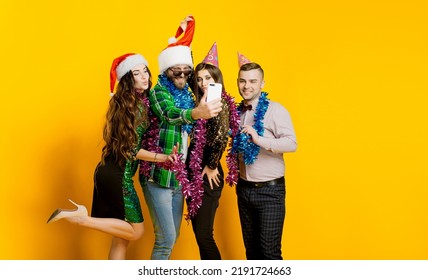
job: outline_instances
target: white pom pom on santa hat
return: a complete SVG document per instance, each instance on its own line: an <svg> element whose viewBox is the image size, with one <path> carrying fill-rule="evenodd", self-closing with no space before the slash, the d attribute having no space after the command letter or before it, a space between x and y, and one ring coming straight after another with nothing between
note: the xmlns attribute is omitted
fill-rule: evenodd
<svg viewBox="0 0 428 280"><path fill-rule="evenodd" d="M168 40L168 44L172 44L177 42L177 38L173 37L170 37Z"/></svg>

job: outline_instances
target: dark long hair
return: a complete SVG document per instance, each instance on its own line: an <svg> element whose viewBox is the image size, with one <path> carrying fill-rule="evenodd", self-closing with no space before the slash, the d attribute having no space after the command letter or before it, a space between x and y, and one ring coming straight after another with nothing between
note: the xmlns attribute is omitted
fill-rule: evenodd
<svg viewBox="0 0 428 280"><path fill-rule="evenodd" d="M198 72L203 70L207 70L212 77L216 83L221 83L223 87L222 92L226 92L224 84L223 77L221 70L217 67L211 64L205 63L199 63L195 68L193 81L194 85L192 89L196 97L197 103L199 103L200 99L201 99L203 95L202 91L201 93L197 84L197 76Z"/></svg>
<svg viewBox="0 0 428 280"><path fill-rule="evenodd" d="M106 114L106 122L103 131L103 137L105 144L102 150L102 164L107 156L113 155L117 163L123 167L127 160L132 159L133 153L138 137L136 132L136 128L143 123L148 127L148 109L142 100L144 96L147 96L152 85L151 74L147 67L149 75L149 84L148 89L141 93L135 91L133 74L131 70L121 78L118 84L116 92L112 97L109 103L109 107Z"/></svg>

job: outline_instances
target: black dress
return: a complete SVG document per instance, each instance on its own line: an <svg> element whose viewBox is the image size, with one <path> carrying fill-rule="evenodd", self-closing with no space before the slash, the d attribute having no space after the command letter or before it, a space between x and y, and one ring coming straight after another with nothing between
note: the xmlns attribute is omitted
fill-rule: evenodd
<svg viewBox="0 0 428 280"><path fill-rule="evenodd" d="M116 162L114 155L108 155L105 159L105 163L103 166L100 161L95 170L94 179L94 187L91 217L110 218L117 218L132 223L140 223L144 221L139 198L134 187L133 177L138 168L139 159L128 160L124 168L119 166ZM137 127L137 141L136 152L141 148L142 137L146 128L143 124Z"/></svg>

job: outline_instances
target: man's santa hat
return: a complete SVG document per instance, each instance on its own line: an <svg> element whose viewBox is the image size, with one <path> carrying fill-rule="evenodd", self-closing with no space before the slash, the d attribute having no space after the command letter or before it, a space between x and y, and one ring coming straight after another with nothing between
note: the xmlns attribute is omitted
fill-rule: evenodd
<svg viewBox="0 0 428 280"><path fill-rule="evenodd" d="M191 53L190 45L193 39L194 32L195 28L195 20L193 16L189 16L192 20L187 22L187 26L184 31L180 25L177 30L176 35L168 40L169 45L161 52L158 58L159 63L159 67L160 73L164 72L169 68L176 65L183 64L187 65L193 68L193 61ZM183 37L178 40L176 39L184 32Z"/></svg>
<svg viewBox="0 0 428 280"><path fill-rule="evenodd" d="M146 59L142 55L133 53L129 53L121 56L113 60L110 72L110 91L112 96L116 81L120 81L121 78L133 68L139 65L144 65L148 68L148 63Z"/></svg>
<svg viewBox="0 0 428 280"><path fill-rule="evenodd" d="M217 68L219 67L218 60L218 56L217 45L215 41L210 50L202 62L205 63L213 65L217 67Z"/></svg>

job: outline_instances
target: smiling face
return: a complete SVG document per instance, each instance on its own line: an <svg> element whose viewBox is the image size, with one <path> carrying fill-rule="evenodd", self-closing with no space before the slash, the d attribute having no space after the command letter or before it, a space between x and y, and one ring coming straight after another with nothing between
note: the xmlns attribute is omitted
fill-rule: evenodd
<svg viewBox="0 0 428 280"><path fill-rule="evenodd" d="M148 89L149 86L150 74L146 66L142 64L137 66L136 66L131 69L133 75L134 83L134 87L136 91L140 93Z"/></svg>
<svg viewBox="0 0 428 280"><path fill-rule="evenodd" d="M239 75L237 82L240 94L244 100L244 104L248 104L259 97L262 89L264 85L264 81L263 74L259 69L251 69L253 70L244 71L240 70Z"/></svg>
<svg viewBox="0 0 428 280"><path fill-rule="evenodd" d="M192 72L193 70L189 66L184 64L179 64L181 65L176 65L167 69L166 72L167 77L169 78L178 89L183 89L186 85L189 76Z"/></svg>

